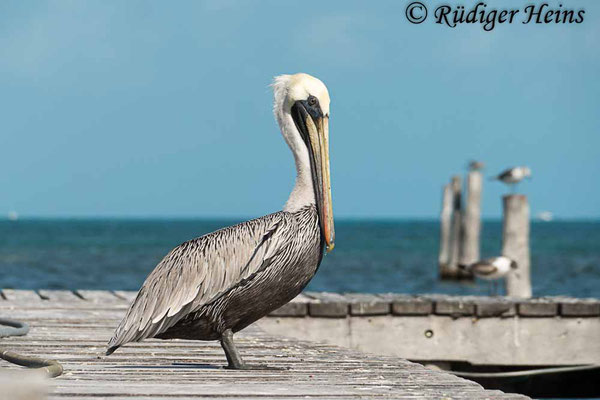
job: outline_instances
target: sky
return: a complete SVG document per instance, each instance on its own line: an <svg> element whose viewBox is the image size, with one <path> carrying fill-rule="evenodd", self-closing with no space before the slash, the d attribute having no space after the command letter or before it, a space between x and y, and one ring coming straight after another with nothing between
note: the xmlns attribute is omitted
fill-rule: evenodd
<svg viewBox="0 0 600 400"><path fill-rule="evenodd" d="M564 8L585 9L585 18L582 24L504 24L487 33L478 23L452 28L434 23L431 10L441 4L476 4L471 0L442 2L421 0L431 11L423 24L410 24L404 14L409 1L174 1L4 1L0 4L0 216L13 210L26 217L255 217L281 209L294 183L294 163L272 116L271 79L281 73L306 72L318 77L328 86L331 97L330 144L334 215L341 218L434 218L439 214L442 187L453 174L464 174L470 158L485 161L487 177L514 165L530 165L534 178L519 187L530 199L532 215L545 209L562 218L600 218L600 1L564 1ZM504 185L485 180L482 209L484 217L499 217ZM532 1L488 1L488 8L523 8ZM560 2L548 1L556 9Z"/></svg>

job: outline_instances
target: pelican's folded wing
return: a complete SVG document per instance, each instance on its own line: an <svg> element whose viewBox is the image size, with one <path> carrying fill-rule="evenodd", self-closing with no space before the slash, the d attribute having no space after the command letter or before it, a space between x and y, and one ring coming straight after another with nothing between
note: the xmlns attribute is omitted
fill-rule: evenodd
<svg viewBox="0 0 600 400"><path fill-rule="evenodd" d="M147 278L134 301L109 342L107 354L126 343L154 336L165 331L191 312L197 311L201 307L245 279L249 279L264 266L268 266L270 260L281 250L284 243L283 237L286 230L280 228L287 223L286 213L277 213L229 227L183 243L168 253Z"/></svg>

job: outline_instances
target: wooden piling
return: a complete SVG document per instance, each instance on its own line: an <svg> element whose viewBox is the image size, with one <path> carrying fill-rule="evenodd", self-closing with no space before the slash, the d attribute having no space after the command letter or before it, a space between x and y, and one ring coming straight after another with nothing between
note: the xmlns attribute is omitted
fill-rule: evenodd
<svg viewBox="0 0 600 400"><path fill-rule="evenodd" d="M439 262L439 273L440 277L444 277L450 261L450 243L451 223L453 204L453 198L451 184L447 184L443 187L442 206L440 218L440 246L438 262Z"/></svg>
<svg viewBox="0 0 600 400"><path fill-rule="evenodd" d="M506 279L506 292L508 296L524 298L530 298L532 295L530 272L530 252L529 245L530 215L529 204L525 195L515 194L503 196L503 238L502 255L510 258L517 262L517 268L510 273Z"/></svg>
<svg viewBox="0 0 600 400"><path fill-rule="evenodd" d="M458 279L462 274L458 267L458 263L460 255L460 244L462 236L462 213L461 209L462 205L461 194L461 180L460 176L453 176L450 185L451 209L448 251L448 261L444 268L440 270L440 277L443 279Z"/></svg>
<svg viewBox="0 0 600 400"><path fill-rule="evenodd" d="M462 182L461 177L457 175L452 177L451 184L453 199L452 221L451 226L450 257L449 266L450 278L458 278L459 274L458 263L460 255L460 244L462 236L462 194L461 196Z"/></svg>
<svg viewBox="0 0 600 400"><path fill-rule="evenodd" d="M479 170L473 170L468 173L467 182L467 195L465 211L462 223L463 237L462 236L459 265L464 266L468 266L480 259L480 236L481 222L480 218L481 210L482 174Z"/></svg>

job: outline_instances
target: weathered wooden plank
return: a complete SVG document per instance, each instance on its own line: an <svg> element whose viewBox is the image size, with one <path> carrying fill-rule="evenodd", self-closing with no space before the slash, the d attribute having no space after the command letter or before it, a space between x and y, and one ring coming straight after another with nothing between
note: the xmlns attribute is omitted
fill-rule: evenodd
<svg viewBox="0 0 600 400"><path fill-rule="evenodd" d="M141 382L127 381L117 385L85 383L62 385L57 385L56 391L63 396L77 396L83 394L101 396L149 395L155 394L173 396L200 396L204 397L227 396L247 396L252 393L252 397L269 396L279 396L288 395L317 397L322 396L357 396L360 392L353 386L307 384L279 385L239 382L231 380L225 385L218 383L204 383L200 385L196 383L180 383L166 387L163 383ZM372 394L388 392L387 389L373 387L369 390Z"/></svg>
<svg viewBox="0 0 600 400"><path fill-rule="evenodd" d="M1 289L2 297L9 301L14 302L31 302L38 303L42 301L42 299L35 291L31 290Z"/></svg>
<svg viewBox="0 0 600 400"><path fill-rule="evenodd" d="M283 398L291 400L303 400L310 399L331 400L335 399L338 400L342 397L336 395L326 396L321 395L317 396L309 395L283 395L279 394L266 396L267 395L254 396L248 395L244 397L238 395L228 396L230 395L218 396L203 396L199 395L191 397L187 395L169 394L168 396L154 395L142 395L130 394L132 395L121 396L110 395L110 397L102 396L101 399L120 400L150 400L185 399L205 399L207 398L223 400L228 400L253 399L258 398L266 400L280 400ZM420 397L416 395L408 395L402 398L407 400L416 399L424 400L445 398L442 394L436 395L429 397ZM76 399L98 399L98 397L92 394L86 394L82 395L78 395ZM350 399L360 399L365 397L356 394L343 397ZM48 400L63 399L66 397L60 396L50 396ZM455 397L452 399L462 399L466 397Z"/></svg>
<svg viewBox="0 0 600 400"><path fill-rule="evenodd" d="M433 303L431 299L419 297L394 294L389 293L387 294L380 294L379 297L391 303L391 311L393 315L401 316L424 315L428 315L433 313Z"/></svg>
<svg viewBox="0 0 600 400"><path fill-rule="evenodd" d="M600 301L596 299L582 299L564 298L560 298L560 315L566 317L593 317L600 316Z"/></svg>
<svg viewBox="0 0 600 400"><path fill-rule="evenodd" d="M321 293L313 292L306 292L305 294L313 300L309 304L309 314L313 317L339 318L348 316L348 302L342 295L335 293L319 292Z"/></svg>
<svg viewBox="0 0 600 400"><path fill-rule="evenodd" d="M518 315L525 317L552 317L558 315L558 303L548 299L538 298L540 299L532 299L528 301L518 302Z"/></svg>
<svg viewBox="0 0 600 400"><path fill-rule="evenodd" d="M432 297L434 301L434 313L440 315L448 315L452 317L458 317L475 315L475 305L472 299L465 297L437 296Z"/></svg>
<svg viewBox="0 0 600 400"><path fill-rule="evenodd" d="M480 317L506 317L515 315L518 302L520 315L527 316L548 317L556 315L579 317L592 317L600 315L600 301L596 299L582 299L559 297L554 298L518 299L503 297L445 296L441 295L419 296L412 296L393 294L382 294L378 295L351 293L342 295L333 293L310 293L313 297L302 294L280 309L274 312L272 316L327 316L333 314L329 311L332 307L334 316L352 315L384 315L390 312L394 315L424 315L433 314L462 316L473 315ZM6 289L4 291L9 301L0 301L0 310L13 309L17 300L30 301L24 315L34 319L36 314L45 314L44 309L48 307L54 309L60 318L68 317L72 310L96 313L99 318L105 310L112 319L117 310L125 310L128 306L129 300L134 296L134 292L82 291L79 296L70 291L40 290L38 292ZM307 311L312 304L313 315ZM328 312L322 313L319 308L324 308ZM88 300L83 299L84 294Z"/></svg>
<svg viewBox="0 0 600 400"><path fill-rule="evenodd" d="M189 399L190 397L186 395L170 395L167 397L163 397L159 395L140 395L132 394L125 396L110 396L110 400L157 400L180 399ZM284 398L287 400L304 400L316 397L302 395L278 396L260 396L260 400L280 400ZM208 398L214 398L220 400L239 400L244 397L236 396L211 396L213 397L196 396L195 399ZM82 394L77 396L77 400L97 400L98 396L92 395L86 395ZM323 400L339 400L340 396L333 395L331 396L319 396L318 399ZM58 399L63 399L66 397L60 396L50 396L49 400ZM349 399L362 398L362 396L354 395L352 396L348 396ZM404 398L408 400L420 398L417 396L411 396ZM257 397L245 397L248 398L259 398Z"/></svg>
<svg viewBox="0 0 600 400"><path fill-rule="evenodd" d="M388 301L378 296L371 294L349 293L345 293L343 296L350 306L350 315L359 316L388 315L391 311L391 306Z"/></svg>
<svg viewBox="0 0 600 400"><path fill-rule="evenodd" d="M302 317L308 314L308 303L297 303L289 302L278 309L271 312L268 316L275 317Z"/></svg>
<svg viewBox="0 0 600 400"><path fill-rule="evenodd" d="M84 300L72 291L66 290L46 290L42 289L37 291L39 295L42 299L52 301L54 305L56 301L65 303L80 302Z"/></svg>
<svg viewBox="0 0 600 400"><path fill-rule="evenodd" d="M83 298L84 300L96 303L108 303L106 304L115 303L122 303L126 301L124 299L117 296L111 291L99 290L76 290L75 293Z"/></svg>
<svg viewBox="0 0 600 400"><path fill-rule="evenodd" d="M136 291L128 291L116 290L112 292L118 297L129 303L133 302L134 301L136 297L138 292Z"/></svg>
<svg viewBox="0 0 600 400"><path fill-rule="evenodd" d="M480 318L499 317L510 317L516 315L517 309L516 301L512 301L505 298L478 298L475 301L475 315Z"/></svg>
<svg viewBox="0 0 600 400"><path fill-rule="evenodd" d="M48 309L53 311L52 319L66 322L70 320L78 320L82 318L86 318L91 317L95 318L94 322L105 319L123 318L126 308L122 307L110 309L98 309L82 307L80 308L59 308L55 309L45 306L47 307L31 308L25 308L25 307L13 309L19 318L28 319L42 318L48 315L47 313ZM10 308L3 308L1 313L5 314L9 312Z"/></svg>

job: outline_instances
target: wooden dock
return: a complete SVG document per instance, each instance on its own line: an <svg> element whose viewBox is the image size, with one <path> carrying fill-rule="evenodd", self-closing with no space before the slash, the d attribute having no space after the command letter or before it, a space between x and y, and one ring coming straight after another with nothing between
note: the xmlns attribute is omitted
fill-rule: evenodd
<svg viewBox="0 0 600 400"><path fill-rule="evenodd" d="M306 340L323 342L377 354L394 355L411 360L426 363L442 361L468 363L472 365L529 366L600 364L600 300L559 297L534 298L530 299L503 297L434 295L412 296L393 294L347 294L306 292L258 323L266 332L277 335L286 335Z"/></svg>
<svg viewBox="0 0 600 400"><path fill-rule="evenodd" d="M50 399L72 398L83 399L116 399L201 398L238 399L242 398L287 399L393 398L402 399L527 399L525 396L485 390L478 384L395 357L370 355L345 348L270 335L251 327L237 335L240 350L249 364L264 363L284 370L240 371L224 370L225 358L218 343L177 340L168 341L152 340L126 346L109 357L104 356L106 343L123 315L134 293L102 291L27 291L1 290L0 295L0 317L16 319L29 323L31 330L27 336L3 338L0 346L23 354L55 359L63 364L65 374L52 380ZM0 375L22 368L0 360ZM0 388L0 398L12 398L7 393Z"/></svg>

